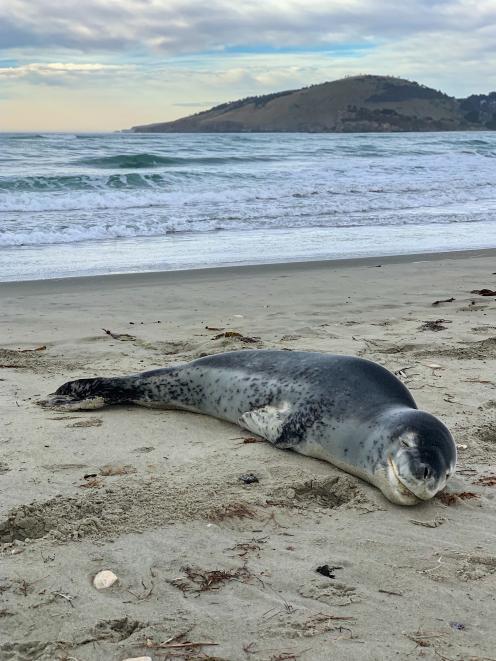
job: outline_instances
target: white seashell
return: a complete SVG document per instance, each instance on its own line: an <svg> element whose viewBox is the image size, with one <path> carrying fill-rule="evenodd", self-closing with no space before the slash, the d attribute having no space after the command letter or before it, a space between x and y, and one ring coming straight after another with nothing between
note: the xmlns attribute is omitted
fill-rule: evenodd
<svg viewBox="0 0 496 661"><path fill-rule="evenodd" d="M152 661L152 658L148 656L142 656L140 657L130 657L123 660L124 661Z"/></svg>
<svg viewBox="0 0 496 661"><path fill-rule="evenodd" d="M458 444L456 445L457 449L466 450L468 447L468 445L466 444Z"/></svg>
<svg viewBox="0 0 496 661"><path fill-rule="evenodd" d="M95 588L99 590L108 588L112 586L118 579L118 578L112 571L108 570L103 570L96 574L93 580L93 584Z"/></svg>

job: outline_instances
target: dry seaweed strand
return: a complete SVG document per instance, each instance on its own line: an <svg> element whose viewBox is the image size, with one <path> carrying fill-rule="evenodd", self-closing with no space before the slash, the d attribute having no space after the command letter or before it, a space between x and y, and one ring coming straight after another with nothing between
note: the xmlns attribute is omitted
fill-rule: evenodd
<svg viewBox="0 0 496 661"><path fill-rule="evenodd" d="M158 643L149 638L145 642L145 648L155 650L157 655L166 654L165 659L180 658L185 659L188 661L224 661L218 657L213 657L202 652L197 653L199 649L204 647L217 646L218 643L211 641L193 641L183 640L187 633L183 633L172 637L165 641Z"/></svg>
<svg viewBox="0 0 496 661"><path fill-rule="evenodd" d="M462 379L463 382L474 383L487 384L494 385L494 382L489 380L473 378L468 378L470 379Z"/></svg>
<svg viewBox="0 0 496 661"><path fill-rule="evenodd" d="M186 648L192 648L206 646L217 646L218 643L208 641L192 642L187 641L183 643L169 643L171 644L164 643L152 645L146 645L153 649L163 649Z"/></svg>
<svg viewBox="0 0 496 661"><path fill-rule="evenodd" d="M261 544L265 544L269 538L267 535L266 537L257 539L253 537L251 541L236 543L238 544L225 550L230 551L234 551L238 556L243 558L251 552L256 552L258 557L258 552L262 549Z"/></svg>
<svg viewBox="0 0 496 661"><path fill-rule="evenodd" d="M269 657L269 661L295 661L300 658L302 654L310 651L310 648L301 651L297 653L295 652L283 651L274 653ZM254 647L255 643L252 642L248 645L243 645L243 650L247 655L254 654L260 654L263 652L258 650ZM273 650L265 650L269 652Z"/></svg>
<svg viewBox="0 0 496 661"><path fill-rule="evenodd" d="M28 581L25 579L20 577L14 581L19 585L15 590L24 596L24 597L28 597L27 596L36 584L48 578L48 576L45 576L38 579L32 581Z"/></svg>
<svg viewBox="0 0 496 661"><path fill-rule="evenodd" d="M154 579L156 576L151 566L149 570L150 576L150 587L148 588L145 583L143 579L141 579L141 584L144 590L144 592L140 594L135 593L135 592L128 589L126 591L139 600L137 601L142 601L148 599L151 595L153 591L154 587Z"/></svg>
<svg viewBox="0 0 496 661"><path fill-rule="evenodd" d="M158 651L154 652L157 659L162 659L165 661L171 661L174 659L179 659L183 661L230 661L230 660L217 656L213 656L204 652L186 648L181 649L173 649Z"/></svg>
<svg viewBox="0 0 496 661"><path fill-rule="evenodd" d="M437 517L433 520L427 521L425 521L410 519L410 521L412 524L430 528L436 528L443 524L446 520L446 518L444 517Z"/></svg>
<svg viewBox="0 0 496 661"><path fill-rule="evenodd" d="M136 337L126 333L115 333L108 329L102 328L102 329L105 333L111 337L116 340L126 341L127 340L134 340L137 338Z"/></svg>
<svg viewBox="0 0 496 661"><path fill-rule="evenodd" d="M302 655L294 653L290 652L281 652L270 657L270 661L295 661Z"/></svg>
<svg viewBox="0 0 496 661"><path fill-rule="evenodd" d="M256 645L255 642L250 642L252 643L247 643L242 646L244 653L248 655L258 653L256 649Z"/></svg>
<svg viewBox="0 0 496 661"><path fill-rule="evenodd" d="M446 299L437 300L432 303L432 306L436 306L442 303L450 303L455 301L456 299L453 297Z"/></svg>
<svg viewBox="0 0 496 661"><path fill-rule="evenodd" d="M241 436L243 437L235 437L229 440L240 440L243 442L238 445L257 443L261 443L265 442L265 439L258 437L253 436L245 437Z"/></svg>
<svg viewBox="0 0 496 661"><path fill-rule="evenodd" d="M208 513L207 517L210 521L217 522L232 518L248 518L252 519L255 518L255 512L251 507L244 503L230 503L213 509Z"/></svg>
<svg viewBox="0 0 496 661"><path fill-rule="evenodd" d="M496 486L496 475L490 475L488 476L484 476L473 482L473 484L485 486Z"/></svg>
<svg viewBox="0 0 496 661"><path fill-rule="evenodd" d="M244 336L240 333L236 331L226 331L217 335L212 338L214 340L225 338L238 338L241 342L250 343L257 343L261 339L258 337L254 337Z"/></svg>
<svg viewBox="0 0 496 661"><path fill-rule="evenodd" d="M319 613L305 622L306 625L309 625L313 623L325 622L330 620L335 621L352 621L356 619L351 616L340 616L322 613Z"/></svg>
<svg viewBox="0 0 496 661"><path fill-rule="evenodd" d="M103 481L100 479L96 477L91 477L88 479L83 483L78 486L81 488L91 488L98 489L103 487Z"/></svg>
<svg viewBox="0 0 496 661"><path fill-rule="evenodd" d="M473 492L464 491L466 492L452 493L442 492L437 494L436 498L440 500L444 504L448 506L458 503L460 501L472 499L477 499L481 497L477 494Z"/></svg>
<svg viewBox="0 0 496 661"><path fill-rule="evenodd" d="M226 582L234 580L244 582L256 577L250 571L245 564L240 567L228 570L204 570L187 566L180 568L186 575L169 581L173 586L181 590L183 593L192 592L199 594L211 590L219 590Z"/></svg>
<svg viewBox="0 0 496 661"><path fill-rule="evenodd" d="M166 640L161 642L156 642L148 637L143 645L148 649L154 650L157 658L172 659L183 659L186 661L228 661L220 657L210 655L200 650L204 647L216 646L220 644L213 641L190 641L185 638L192 629L188 629L187 631L173 636Z"/></svg>
<svg viewBox="0 0 496 661"><path fill-rule="evenodd" d="M440 331L445 330L448 328L442 324L447 323L451 323L451 321L444 319L438 319L436 320L431 320L423 322L419 329L421 331Z"/></svg>
<svg viewBox="0 0 496 661"><path fill-rule="evenodd" d="M443 637L447 634L444 632L426 631L424 632L419 629L412 634L408 634L404 633L406 637L414 642L419 646L423 647L427 647L432 645L431 641Z"/></svg>
<svg viewBox="0 0 496 661"><path fill-rule="evenodd" d="M53 597L59 597L65 600L70 604L73 609L74 607L74 603L73 605L72 600L75 598L71 596L71 595L60 592L53 592L51 593L55 596Z"/></svg>

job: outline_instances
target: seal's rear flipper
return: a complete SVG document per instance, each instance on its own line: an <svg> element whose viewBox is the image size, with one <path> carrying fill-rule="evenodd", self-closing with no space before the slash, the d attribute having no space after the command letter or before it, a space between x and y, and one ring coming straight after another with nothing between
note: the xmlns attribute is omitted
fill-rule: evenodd
<svg viewBox="0 0 496 661"><path fill-rule="evenodd" d="M286 447L280 442L284 426L288 421L290 411L289 406L285 404L281 407L269 406L254 409L241 415L238 421L240 426L262 437L281 448Z"/></svg>
<svg viewBox="0 0 496 661"><path fill-rule="evenodd" d="M91 410L104 407L106 403L103 397L93 397L80 400L75 399L69 396L53 394L55 395L44 400L40 400L36 403L42 407L60 411L65 411L67 412L81 410Z"/></svg>
<svg viewBox="0 0 496 661"><path fill-rule="evenodd" d="M118 404L130 402L135 395L135 389L129 379L123 378L94 378L92 379L81 379L68 382L59 387L53 395L44 400L39 401L38 404L46 408L62 411L91 410L101 408L110 404Z"/></svg>

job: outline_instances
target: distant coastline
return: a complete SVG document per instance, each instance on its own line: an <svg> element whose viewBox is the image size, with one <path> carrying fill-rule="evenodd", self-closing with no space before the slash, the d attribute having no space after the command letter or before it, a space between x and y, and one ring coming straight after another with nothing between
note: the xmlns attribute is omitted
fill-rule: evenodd
<svg viewBox="0 0 496 661"><path fill-rule="evenodd" d="M172 121L136 126L124 131L138 133L231 133L302 132L313 133L416 132L496 130L496 92L469 96L463 99L457 99L435 89L407 80L390 76L360 75L298 89L249 97L235 101L221 104L205 111Z"/></svg>

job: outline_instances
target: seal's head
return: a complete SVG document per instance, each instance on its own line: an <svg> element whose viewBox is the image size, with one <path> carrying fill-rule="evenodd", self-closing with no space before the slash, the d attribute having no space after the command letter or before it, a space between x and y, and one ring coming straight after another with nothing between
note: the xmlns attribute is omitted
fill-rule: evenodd
<svg viewBox="0 0 496 661"><path fill-rule="evenodd" d="M387 449L383 458L385 465L380 488L391 501L403 505L413 505L430 499L445 487L447 481L455 471L457 454L455 443L449 431L443 423L431 414L417 410L410 409L393 412L389 417L387 441L384 445Z"/></svg>

